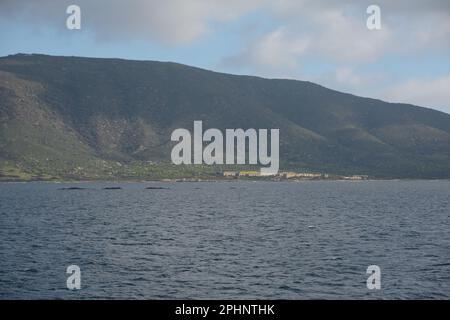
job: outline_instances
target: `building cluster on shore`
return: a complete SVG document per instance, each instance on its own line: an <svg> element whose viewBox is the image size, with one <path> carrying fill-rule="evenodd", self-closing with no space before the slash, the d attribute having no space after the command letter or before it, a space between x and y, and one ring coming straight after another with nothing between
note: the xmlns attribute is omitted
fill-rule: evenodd
<svg viewBox="0 0 450 320"><path fill-rule="evenodd" d="M332 175L325 173L296 172L288 171L280 171L279 173L270 177L270 178L277 179L331 179L354 180L365 180L369 178L367 175L358 175L344 176ZM268 176L261 175L260 171L246 170L241 171L223 171L222 173L223 177L233 178L248 177L266 177Z"/></svg>

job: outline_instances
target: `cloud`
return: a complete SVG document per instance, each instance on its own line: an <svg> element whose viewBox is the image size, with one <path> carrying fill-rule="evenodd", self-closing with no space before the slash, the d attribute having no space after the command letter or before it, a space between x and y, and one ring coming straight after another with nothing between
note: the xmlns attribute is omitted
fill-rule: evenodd
<svg viewBox="0 0 450 320"><path fill-rule="evenodd" d="M415 79L407 81L406 82L395 86L385 91L382 95L383 98L389 101L407 103L423 106L434 107L446 112L450 114L450 75L432 79Z"/></svg>
<svg viewBox="0 0 450 320"><path fill-rule="evenodd" d="M65 9L69 4L78 4L82 9L84 26L101 40L115 40L136 37L169 45L188 44L213 31L212 25L217 22L227 22L235 20L250 12L261 11L268 12L279 24L266 34L255 39L243 51L249 52L253 48L258 48L255 41L265 41L282 26L284 34L281 39L273 42L274 46L278 47L282 45L281 41L303 43L308 36L316 41L309 41L308 50L301 51L323 54L336 59L347 60L370 61L380 56L386 49L436 45L450 47L446 40L450 35L450 1L442 0L425 1L419 0L379 0L375 2L381 7L383 27L381 31L371 32L365 28L366 8L372 2L357 0L342 1L338 0L319 1L315 0L226 0L130 0L126 1L118 0L41 0L37 1L23 0L1 0L0 5L0 17L7 19L24 18L29 21L64 29Z"/></svg>
<svg viewBox="0 0 450 320"><path fill-rule="evenodd" d="M363 79L358 75L355 74L352 69L346 67L342 67L337 69L336 70L335 76L338 83L349 84L352 86L359 86L363 83Z"/></svg>
<svg viewBox="0 0 450 320"><path fill-rule="evenodd" d="M323 1L301 0L278 0L266 4L268 11L272 12L275 20L282 22L282 29L278 26L264 34L250 40L246 39L246 45L232 56L221 61L228 66L250 65L255 73L266 74L270 66L278 66L282 69L298 67L309 57L321 58L330 63L346 63L355 66L375 62L383 58L388 54L409 55L426 54L433 50L438 50L450 53L450 1L436 1L429 2L405 0L392 1L382 0L377 1L381 8L382 29L374 31L368 30L366 26L367 15L366 10L370 2L358 1L339 1L335 0ZM301 50L296 49L300 46Z"/></svg>
<svg viewBox="0 0 450 320"><path fill-rule="evenodd" d="M210 26L212 22L224 22L232 20L255 8L261 1L257 0L241 1L235 0L219 1L197 0L130 0L126 1L116 0L63 0L59 1L45 0L36 1L22 0L0 1L0 16L7 19L16 18L22 18L32 23L50 25L63 30L65 26L64 22L67 16L65 10L68 5L75 4L81 7L83 27L93 33L98 40L123 40L129 38L139 38L167 45L180 45L190 43L210 32Z"/></svg>
<svg viewBox="0 0 450 320"><path fill-rule="evenodd" d="M278 27L278 28L254 40L238 54L227 58L222 61L222 65L233 68L238 67L249 68L253 67L257 69L261 75L282 77L290 75L290 71L298 67L298 57L302 55L306 51L309 46L309 40L307 37L303 38L296 37L289 33L285 27Z"/></svg>
<svg viewBox="0 0 450 320"><path fill-rule="evenodd" d="M301 58L307 55L312 55L325 58L332 61L346 62L371 61L382 55L384 48L389 44L389 31L387 27L376 33L368 30L364 25L366 21L345 15L341 10L330 10L306 17L301 17L299 22L294 22L275 29L251 41L237 54L224 60L227 65L250 65L264 73L268 70L282 71L300 66Z"/></svg>
<svg viewBox="0 0 450 320"><path fill-rule="evenodd" d="M338 61L364 62L373 61L382 56L384 51L392 42L391 36L391 31L388 25L384 25L382 29L377 31L371 31L366 28L366 17L362 16L353 16L348 14L342 9L335 9L324 11L312 17L313 21L317 29L317 39L311 49L314 54L325 56L326 58Z"/></svg>

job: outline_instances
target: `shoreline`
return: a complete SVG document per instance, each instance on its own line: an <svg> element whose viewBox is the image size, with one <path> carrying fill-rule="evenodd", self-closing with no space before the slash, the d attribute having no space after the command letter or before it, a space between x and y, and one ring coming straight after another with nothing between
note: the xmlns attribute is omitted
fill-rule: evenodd
<svg viewBox="0 0 450 320"><path fill-rule="evenodd" d="M450 181L450 178L371 178L360 180L342 179L284 179L280 180L268 179L191 179L184 180L180 179L168 179L146 180L135 180L131 179L117 180L31 180L27 181L19 180L10 180L0 181L0 184L24 183L40 183L63 184L72 184L95 183L109 183L113 184L124 183L122 184L131 183L202 183L215 182L213 183L224 182L228 183L237 182L260 182L283 183L322 182L364 182L387 181Z"/></svg>

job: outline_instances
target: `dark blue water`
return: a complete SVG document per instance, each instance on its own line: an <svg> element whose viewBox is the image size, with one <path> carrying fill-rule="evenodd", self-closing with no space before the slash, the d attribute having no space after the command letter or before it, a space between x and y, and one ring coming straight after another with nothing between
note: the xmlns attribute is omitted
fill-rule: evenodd
<svg viewBox="0 0 450 320"><path fill-rule="evenodd" d="M30 183L0 184L0 298L148 298L222 298L300 299L313 298L356 298L373 299L450 298L450 181L372 181L356 182L322 181L317 182L285 182L131 183L110 184L94 183L72 184ZM81 290L71 291L66 288L66 268L73 263L81 268ZM374 264L381 267L381 290L368 290L366 286L366 267ZM58 190L69 186L89 188L85 190ZM145 190L149 186L162 186L170 189ZM108 186L121 186L122 190L103 190Z"/></svg>

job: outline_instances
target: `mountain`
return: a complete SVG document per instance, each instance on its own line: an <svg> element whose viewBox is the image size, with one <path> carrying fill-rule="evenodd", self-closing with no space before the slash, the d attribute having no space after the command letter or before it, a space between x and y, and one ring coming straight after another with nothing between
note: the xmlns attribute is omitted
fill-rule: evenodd
<svg viewBox="0 0 450 320"><path fill-rule="evenodd" d="M213 169L202 166L175 168L170 165L170 134L176 127L192 130L193 120L203 120L203 128L280 128L280 160L282 169L315 171L339 174L363 174L383 178L450 178L450 115L430 109L404 104L393 104L334 91L309 82L230 75L168 62L139 61L19 54L0 58L0 176L20 179L96 179L169 177L197 174L203 170L212 173Z"/></svg>

